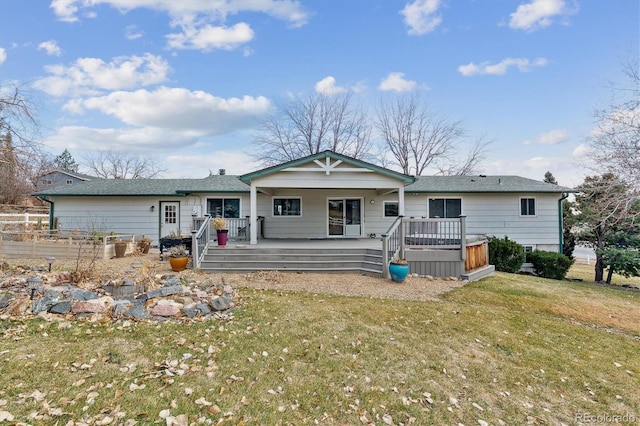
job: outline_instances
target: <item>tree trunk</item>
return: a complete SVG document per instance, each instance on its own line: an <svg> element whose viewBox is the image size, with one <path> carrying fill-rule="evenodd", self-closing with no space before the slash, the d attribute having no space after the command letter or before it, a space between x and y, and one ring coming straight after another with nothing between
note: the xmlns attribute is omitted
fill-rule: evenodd
<svg viewBox="0 0 640 426"><path fill-rule="evenodd" d="M594 281L598 283L602 283L603 282L604 270L604 263L602 258L600 254L596 253L596 260L594 269L595 271L595 277Z"/></svg>
<svg viewBox="0 0 640 426"><path fill-rule="evenodd" d="M606 281L607 284L611 284L612 277L614 270L613 272L613 268L609 267Z"/></svg>

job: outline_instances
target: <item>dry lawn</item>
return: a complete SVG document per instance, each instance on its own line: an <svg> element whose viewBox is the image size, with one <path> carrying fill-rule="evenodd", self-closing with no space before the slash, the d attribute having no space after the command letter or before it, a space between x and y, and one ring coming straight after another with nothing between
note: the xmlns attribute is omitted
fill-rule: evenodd
<svg viewBox="0 0 640 426"><path fill-rule="evenodd" d="M397 300L380 289L406 286L364 276L256 274L245 276L219 276L239 286L242 302L232 320L173 324L56 320L45 318L0 321L0 417L12 424L132 424L357 425L585 424L585 416L620 416L630 423L639 422L640 398L637 388L640 371L640 292L581 283L560 282L531 277L499 273L492 277L456 288L432 301L411 286L429 286L426 281L408 282L404 294L417 294L414 300ZM376 294L347 288L368 285ZM187 280L198 276L192 271L183 275ZM328 294L330 289L336 293L354 292L359 295ZM156 273L164 273L164 265L157 265Z"/></svg>

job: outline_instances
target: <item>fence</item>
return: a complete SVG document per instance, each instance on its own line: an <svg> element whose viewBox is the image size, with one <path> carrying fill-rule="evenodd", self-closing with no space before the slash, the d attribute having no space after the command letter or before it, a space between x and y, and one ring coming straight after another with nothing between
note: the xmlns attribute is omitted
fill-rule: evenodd
<svg viewBox="0 0 640 426"><path fill-rule="evenodd" d="M0 213L0 229L5 227L16 226L24 226L26 229L34 226L39 229L45 228L49 227L49 214L23 213Z"/></svg>

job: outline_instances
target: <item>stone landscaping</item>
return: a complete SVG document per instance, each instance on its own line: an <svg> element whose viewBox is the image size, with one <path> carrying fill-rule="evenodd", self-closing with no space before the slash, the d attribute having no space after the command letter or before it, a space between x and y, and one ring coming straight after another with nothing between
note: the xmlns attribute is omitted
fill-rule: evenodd
<svg viewBox="0 0 640 426"><path fill-rule="evenodd" d="M174 274L142 276L134 271L144 265L134 263L132 271L124 271L119 278L107 280L99 284L94 283L85 289L71 284L68 273L50 272L39 266L29 267L25 266L11 267L5 263L0 271L0 319L28 316L60 316L68 319L85 318L120 320L185 321L228 318L237 306L237 294L231 286L217 283L207 276L203 276L201 280L186 279Z"/></svg>

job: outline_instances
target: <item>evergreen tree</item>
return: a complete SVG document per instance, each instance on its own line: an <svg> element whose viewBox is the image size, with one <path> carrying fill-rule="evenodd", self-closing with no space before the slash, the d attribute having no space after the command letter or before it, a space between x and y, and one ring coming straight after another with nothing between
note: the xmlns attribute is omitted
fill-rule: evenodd
<svg viewBox="0 0 640 426"><path fill-rule="evenodd" d="M63 152L54 159L54 167L59 170L71 172L77 172L79 167L79 166L74 159L69 151L66 148Z"/></svg>

